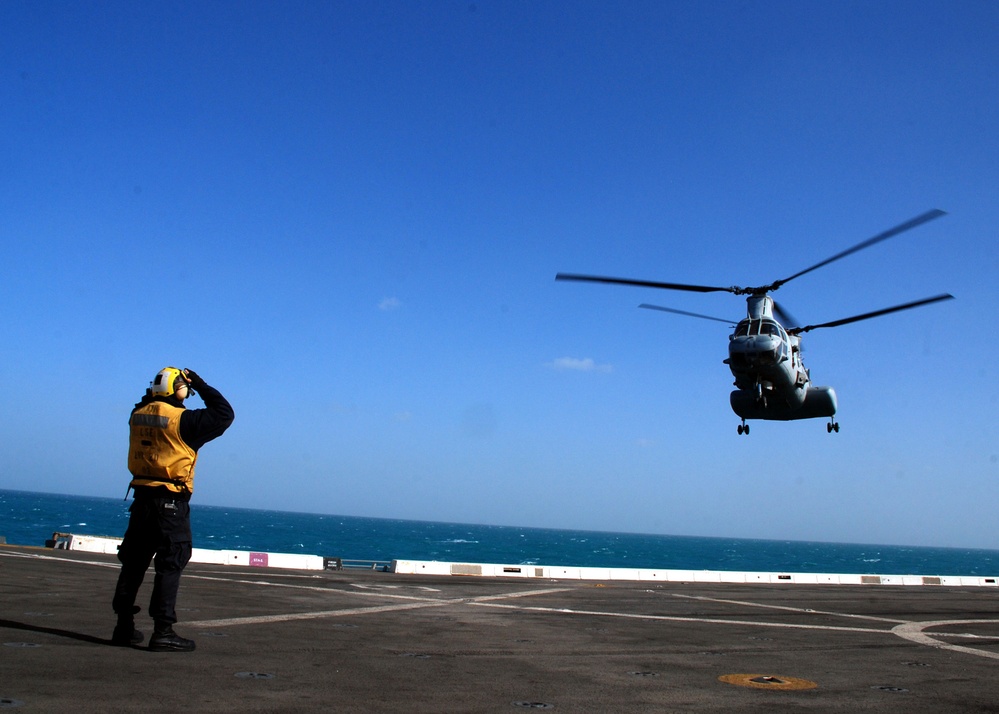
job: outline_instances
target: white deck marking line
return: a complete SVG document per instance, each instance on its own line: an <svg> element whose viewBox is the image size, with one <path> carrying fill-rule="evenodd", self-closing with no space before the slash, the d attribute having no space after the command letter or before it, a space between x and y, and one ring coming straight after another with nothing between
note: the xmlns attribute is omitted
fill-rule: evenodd
<svg viewBox="0 0 999 714"><path fill-rule="evenodd" d="M737 620L727 620L711 618L704 618L596 611L576 610L560 608L551 608L502 604L498 603L472 602L470 604L478 606L560 614L611 617L630 619L685 622L762 627L819 630L866 633L891 634L891 630L871 628L817 625Z"/></svg>
<svg viewBox="0 0 999 714"><path fill-rule="evenodd" d="M573 588L549 588L540 590L522 591L489 595L485 595L467 599L466 602L473 604L486 602L496 600L500 600L534 596L539 595L553 594L570 591Z"/></svg>
<svg viewBox="0 0 999 714"><path fill-rule="evenodd" d="M236 578L226 578L192 574L184 576L184 579L197 579L228 583L233 583L300 590L304 590L328 593L336 593L349 596L385 598L406 600L425 601L435 601L431 596L408 595L380 590L358 590L287 583L277 583L260 580L251 580ZM467 598L471 600L505 599L514 597L529 596L567 591L567 588L549 588L549 589L525 591ZM451 600L462 601L462 598L451 598Z"/></svg>
<svg viewBox="0 0 999 714"><path fill-rule="evenodd" d="M120 569L121 564L117 562L111 563L99 561L82 560L36 554L27 554L4 552L0 552L0 557L23 558L30 559L51 560L69 563L73 563L98 566L102 567Z"/></svg>
<svg viewBox="0 0 999 714"><path fill-rule="evenodd" d="M351 583L352 587L360 589L377 591L392 590L397 590L407 588L422 590L428 592L440 592L440 588L433 588L425 586L421 586L377 584L363 584L354 582L356 583Z"/></svg>
<svg viewBox="0 0 999 714"><path fill-rule="evenodd" d="M243 578L227 577L217 577L188 572L183 575L183 581L195 579L219 582L245 584L316 591L362 596L374 596L391 597L399 599L407 599L420 600L421 598L411 596L350 590L289 583L277 583L261 580L252 580ZM27 554L0 552L0 557L22 558L48 560L117 569L122 566L118 563L75 559L37 554ZM278 574L268 573L268 576L275 576Z"/></svg>
<svg viewBox="0 0 999 714"><path fill-rule="evenodd" d="M357 590L332 587L325 587L288 583L276 583L267 581L236 578L215 577L193 574L184 574L183 580L195 579L226 583L231 583L320 592L359 597L375 597L422 601L432 599L425 596L418 596L372 591Z"/></svg>
<svg viewBox="0 0 999 714"><path fill-rule="evenodd" d="M461 602L460 600L439 600L410 603L403 603L365 608L351 608L336 610L320 611L274 615L257 616L210 620L199 620L182 623L187 627L193 626L202 627L222 627L239 625L262 624L327 618L427 608L438 607Z"/></svg>
<svg viewBox="0 0 999 714"><path fill-rule="evenodd" d="M473 598L453 598L443 599L406 597L416 602L360 608L344 608L344 609L233 618L184 622L184 626L213 627L221 627L237 625L260 624L370 614L454 605L471 604L481 601L490 601L564 592L567 588L557 588L490 595ZM371 593L348 593L352 595L364 595L397 598L404 596L382 595ZM329 592L344 592L326 589Z"/></svg>
<svg viewBox="0 0 999 714"><path fill-rule="evenodd" d="M277 578L305 580L319 580L323 579L323 575L319 574L291 574L279 572L275 572L275 569L267 569L268 577ZM224 570L205 570L201 572L213 575L230 575L232 566L224 566L230 568L228 572ZM248 567L246 566L236 566L239 567Z"/></svg>
<svg viewBox="0 0 999 714"><path fill-rule="evenodd" d="M671 593L673 597L729 604L757 607L767 609L780 610L810 614L828 615L840 617L862 619L889 623L902 624L910 621L905 620L865 615L816 610L812 609L758 603L752 602L687 595Z"/></svg>
<svg viewBox="0 0 999 714"><path fill-rule="evenodd" d="M999 624L999 620L951 620L920 622L905 622L894 627L890 630L868 628L782 623L654 615L646 615L597 611L587 611L512 605L493 603L471 603L479 606L565 614L570 614L664 621L673 621L733 625L846 632L885 634L893 634L915 643L956 652L995 659L999 659L999 652L995 652L942 642L921 631L928 627L970 624ZM940 637L958 637L977 638L981 636L968 633L935 633Z"/></svg>
<svg viewBox="0 0 999 714"><path fill-rule="evenodd" d="M942 642L921 631L928 627L974 624L997 624L997 620L942 620L940 621L916 622L904 623L893 628L892 632L902 638L921 644L941 649L995 659L999 659L999 653L958 645ZM956 636L945 633L937 633L937 636Z"/></svg>

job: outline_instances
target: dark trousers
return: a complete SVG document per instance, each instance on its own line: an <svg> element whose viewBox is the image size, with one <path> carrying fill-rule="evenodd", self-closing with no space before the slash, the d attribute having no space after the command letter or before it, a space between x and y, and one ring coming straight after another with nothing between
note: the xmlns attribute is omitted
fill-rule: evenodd
<svg viewBox="0 0 999 714"><path fill-rule="evenodd" d="M150 563L154 559L155 578L148 613L154 620L156 627L160 629L177 622L175 609L181 574L191 557L192 547L189 502L182 500L136 496L131 506L129 523L118 553L118 559L122 564L112 604L114 610L120 616L131 617L137 594Z"/></svg>

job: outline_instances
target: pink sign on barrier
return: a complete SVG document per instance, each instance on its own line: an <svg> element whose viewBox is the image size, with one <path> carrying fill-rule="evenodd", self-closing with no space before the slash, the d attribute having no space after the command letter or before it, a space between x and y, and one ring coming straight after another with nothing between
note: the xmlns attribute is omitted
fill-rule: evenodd
<svg viewBox="0 0 999 714"><path fill-rule="evenodd" d="M268 553L255 553L251 552L249 556L249 565L257 567L267 567L268 563Z"/></svg>

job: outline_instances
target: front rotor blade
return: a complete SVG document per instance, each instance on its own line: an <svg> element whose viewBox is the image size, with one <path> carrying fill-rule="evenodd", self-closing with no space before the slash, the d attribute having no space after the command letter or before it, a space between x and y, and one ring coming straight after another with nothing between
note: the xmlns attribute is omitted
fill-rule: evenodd
<svg viewBox="0 0 999 714"><path fill-rule="evenodd" d="M791 334L799 334L815 329L840 326L896 312L914 308L945 300L954 299L952 295L948 294L942 294L937 296L916 301L868 313L825 323L797 328L787 331Z"/></svg>
<svg viewBox="0 0 999 714"><path fill-rule="evenodd" d="M628 285L705 293L710 292L735 292L739 288L704 286L630 279L565 273L557 273L555 280L561 280L591 282Z"/></svg>
<svg viewBox="0 0 999 714"><path fill-rule="evenodd" d="M738 325L736 322L726 319L695 313L649 304L640 304L639 307L654 310L709 320L721 322L731 325Z"/></svg>
<svg viewBox="0 0 999 714"><path fill-rule="evenodd" d="M864 249L916 227L947 213L939 209L933 209L910 220L873 237L854 246L825 260L782 280L777 281L770 286L769 290L775 290L787 282Z"/></svg>

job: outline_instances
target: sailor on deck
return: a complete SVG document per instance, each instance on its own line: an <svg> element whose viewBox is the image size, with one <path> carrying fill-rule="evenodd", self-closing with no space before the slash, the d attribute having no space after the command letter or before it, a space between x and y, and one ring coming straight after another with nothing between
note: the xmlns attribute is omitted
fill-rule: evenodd
<svg viewBox="0 0 999 714"><path fill-rule="evenodd" d="M118 619L112 638L112 644L126 646L139 644L144 636L134 627L134 616L140 609L134 604L149 563L154 561L155 575L148 611L155 623L148 649L156 651L193 651L195 643L176 634L172 626L177 621L175 609L181 574L191 557L192 547L189 502L193 490L194 470L199 448L225 432L234 419L234 413L228 401L193 371L167 367L159 372L144 396L131 412L128 467L133 477L129 487L135 491L128 526L117 557L122 564L112 604ZM197 390L205 404L204 409L186 409L183 402Z"/></svg>

